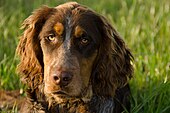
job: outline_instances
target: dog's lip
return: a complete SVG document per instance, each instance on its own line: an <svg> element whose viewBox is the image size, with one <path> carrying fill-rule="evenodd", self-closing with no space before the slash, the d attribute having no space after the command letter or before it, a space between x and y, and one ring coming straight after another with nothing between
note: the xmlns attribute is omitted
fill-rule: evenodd
<svg viewBox="0 0 170 113"><path fill-rule="evenodd" d="M53 94L60 95L69 95L67 93L61 90L57 90L59 91L54 91Z"/></svg>

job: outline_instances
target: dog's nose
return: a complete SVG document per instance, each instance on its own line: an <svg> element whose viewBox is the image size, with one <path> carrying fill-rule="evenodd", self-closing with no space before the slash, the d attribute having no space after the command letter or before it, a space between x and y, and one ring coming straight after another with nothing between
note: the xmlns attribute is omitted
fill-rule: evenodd
<svg viewBox="0 0 170 113"><path fill-rule="evenodd" d="M66 86L71 82L72 78L73 75L69 72L62 72L59 74L53 74L52 78L55 84L62 86Z"/></svg>

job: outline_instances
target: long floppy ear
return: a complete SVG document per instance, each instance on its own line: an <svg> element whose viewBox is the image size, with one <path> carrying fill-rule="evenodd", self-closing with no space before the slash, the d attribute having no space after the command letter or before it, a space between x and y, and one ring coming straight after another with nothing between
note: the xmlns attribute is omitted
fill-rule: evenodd
<svg viewBox="0 0 170 113"><path fill-rule="evenodd" d="M113 28L105 18L101 16L98 17L101 19L101 20L99 24L97 24L103 27L100 30L102 37L102 42L100 46L98 55L96 61L96 63L92 78L92 82L93 90L94 94L101 96L113 97L116 89L124 86L132 76L133 71L133 67L131 63L132 63L133 57L130 51L126 46L125 43L114 28Z"/></svg>
<svg viewBox="0 0 170 113"><path fill-rule="evenodd" d="M17 68L17 71L22 75L21 77L23 82L29 86L27 87L33 88L33 89L39 85L43 80L43 63L43 54L40 45L39 34L42 28L42 27L46 21L52 13L54 9L46 6L44 6L37 10L23 22L23 24L22 28L26 30L24 31L23 35L20 38L19 44L18 44L16 52L20 57L20 62Z"/></svg>

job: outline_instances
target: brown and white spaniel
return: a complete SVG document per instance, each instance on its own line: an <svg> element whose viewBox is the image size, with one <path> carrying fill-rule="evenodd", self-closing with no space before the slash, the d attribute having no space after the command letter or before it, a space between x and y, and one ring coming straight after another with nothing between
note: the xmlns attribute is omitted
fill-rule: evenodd
<svg viewBox="0 0 170 113"><path fill-rule="evenodd" d="M69 2L52 8L44 6L37 10L23 22L23 27L25 30L21 37L17 48L17 52L21 60L18 66L18 71L21 76L21 80L28 86L27 95L27 100L21 109L21 113L119 113L124 110L125 107L128 112L130 108L129 95L130 97L130 90L127 82L132 76L133 68L131 64L133 57L131 53L120 36L107 20L102 16L90 9L75 2Z"/></svg>

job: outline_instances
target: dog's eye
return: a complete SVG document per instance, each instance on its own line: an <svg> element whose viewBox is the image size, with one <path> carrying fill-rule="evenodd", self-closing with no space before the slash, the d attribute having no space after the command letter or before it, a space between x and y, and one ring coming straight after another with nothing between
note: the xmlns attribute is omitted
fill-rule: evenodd
<svg viewBox="0 0 170 113"><path fill-rule="evenodd" d="M84 38L81 39L81 44L85 45L88 44L89 40Z"/></svg>
<svg viewBox="0 0 170 113"><path fill-rule="evenodd" d="M47 36L47 39L50 41L55 41L56 37L55 38L54 34L51 34Z"/></svg>
<svg viewBox="0 0 170 113"><path fill-rule="evenodd" d="M90 41L87 36L84 35L82 36L80 42L81 40L81 45L85 45L89 44Z"/></svg>

